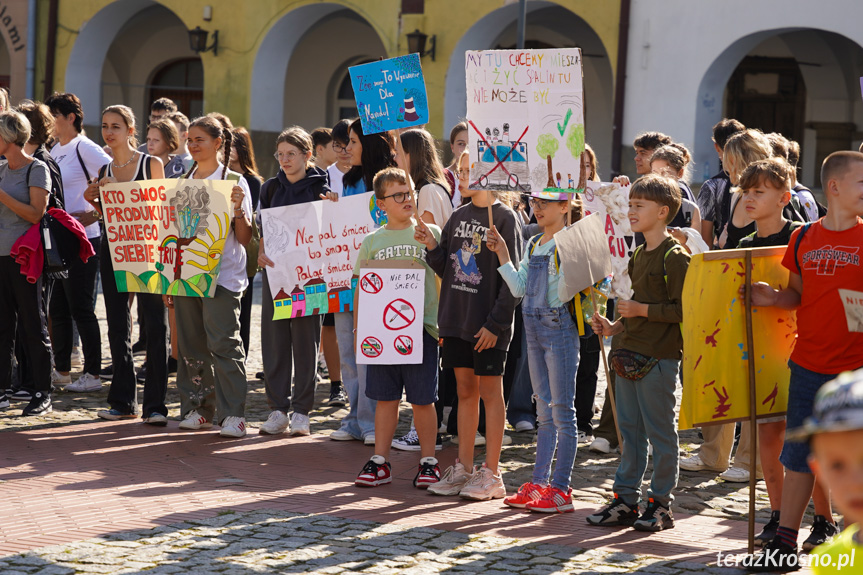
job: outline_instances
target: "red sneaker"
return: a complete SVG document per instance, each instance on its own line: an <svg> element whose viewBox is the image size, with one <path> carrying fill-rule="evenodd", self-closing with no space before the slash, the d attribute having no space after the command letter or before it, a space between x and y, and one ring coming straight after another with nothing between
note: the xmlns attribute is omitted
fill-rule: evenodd
<svg viewBox="0 0 863 575"><path fill-rule="evenodd" d="M375 455L365 465L355 481L355 486L372 487L389 483L392 481L391 472L391 465L380 456Z"/></svg>
<svg viewBox="0 0 863 575"><path fill-rule="evenodd" d="M438 483L441 478L441 471L436 458L425 458L419 463L418 470L413 482L415 487L421 489L426 489L431 485Z"/></svg>
<svg viewBox="0 0 863 575"><path fill-rule="evenodd" d="M521 485L517 492L513 495L507 496L503 501L508 506L521 509L525 508L527 503L539 500L543 495L547 487L529 482Z"/></svg>
<svg viewBox="0 0 863 575"><path fill-rule="evenodd" d="M546 513L565 513L574 511L571 495L572 491L570 487L565 493L555 487L549 486L544 492L542 497L538 500L529 502L524 506L527 510Z"/></svg>

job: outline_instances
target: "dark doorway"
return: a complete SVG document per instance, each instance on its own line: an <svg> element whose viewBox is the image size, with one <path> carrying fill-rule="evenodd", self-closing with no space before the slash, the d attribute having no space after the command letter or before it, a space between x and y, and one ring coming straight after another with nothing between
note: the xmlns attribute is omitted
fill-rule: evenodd
<svg viewBox="0 0 863 575"><path fill-rule="evenodd" d="M179 110L191 119L203 115L203 87L204 77L202 64L200 58L190 58L175 61L165 65L156 72L150 85L150 96L148 104L160 98L167 97L174 101L177 105Z"/></svg>

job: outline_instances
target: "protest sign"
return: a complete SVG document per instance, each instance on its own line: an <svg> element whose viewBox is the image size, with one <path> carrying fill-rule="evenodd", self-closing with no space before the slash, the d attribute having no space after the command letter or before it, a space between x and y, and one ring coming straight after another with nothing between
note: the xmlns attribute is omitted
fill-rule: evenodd
<svg viewBox="0 0 863 575"><path fill-rule="evenodd" d="M560 257L562 278L566 291L565 302L580 292L611 274L612 270L610 253L606 248L607 243L601 216L593 214L554 235L557 250Z"/></svg>
<svg viewBox="0 0 863 575"><path fill-rule="evenodd" d="M728 250L695 255L691 259L682 293L683 311L682 335L685 342L683 364L683 395L680 414L680 428L748 419L750 415L749 360L755 361L755 382L756 412L758 417L781 415L786 411L789 379L787 363L795 341L796 321L794 312L773 307L756 307L752 309L753 351L746 344L746 316L744 302L739 293L745 277L745 250ZM775 287L788 286L789 272L780 264L786 247L752 248L752 282L763 281Z"/></svg>
<svg viewBox="0 0 863 575"><path fill-rule="evenodd" d="M465 65L467 89L467 111L471 165L470 188L486 190L517 190L521 192L572 192L583 187L583 176L580 159L585 144L581 50L577 48L522 50L467 51Z"/></svg>
<svg viewBox="0 0 863 575"><path fill-rule="evenodd" d="M385 214L377 208L372 192L342 198L338 202L320 201L265 209L261 211L265 253L276 265L266 268L274 302L274 320L337 312L353 311L353 268L363 237L386 222Z"/></svg>
<svg viewBox="0 0 863 575"><path fill-rule="evenodd" d="M234 182L225 180L162 179L137 182L110 183L100 188L104 225L109 245L117 288L121 292L139 292L198 297L212 297L215 291L221 257L230 228L230 195Z"/></svg>
<svg viewBox="0 0 863 575"><path fill-rule="evenodd" d="M428 105L425 85L418 53L407 55L350 67L349 72L363 131L366 135L392 130L427 124L429 120Z"/></svg>
<svg viewBox="0 0 863 575"><path fill-rule="evenodd" d="M356 360L358 364L420 364L423 358L423 323L425 288L425 268L420 263L400 260L379 261L371 260L362 263L359 281L359 291L356 329Z"/></svg>
<svg viewBox="0 0 863 575"><path fill-rule="evenodd" d="M584 193L579 195L583 205L585 215L598 214L602 218L611 256L613 273L612 290L615 296L627 299L632 297L631 282L628 273L628 262L635 249L634 235L630 228L628 216L628 205L629 187L623 187L616 183L610 183L587 181Z"/></svg>

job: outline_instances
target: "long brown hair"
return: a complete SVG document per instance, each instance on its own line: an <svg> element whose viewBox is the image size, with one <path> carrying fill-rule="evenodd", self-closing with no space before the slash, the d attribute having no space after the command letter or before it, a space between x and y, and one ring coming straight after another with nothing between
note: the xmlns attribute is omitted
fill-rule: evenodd
<svg viewBox="0 0 863 575"><path fill-rule="evenodd" d="M367 191L373 190L373 178L379 171L388 167L397 167L393 156L395 148L395 140L389 132L384 132L366 135L363 133L361 119L356 119L351 124L349 130L356 134L362 145L361 166L354 166L344 175L343 180L346 187L353 186L363 179Z"/></svg>
<svg viewBox="0 0 863 575"><path fill-rule="evenodd" d="M434 140L426 130L418 129L411 129L401 133L401 141L404 152L410 156L410 175L415 185L419 189L428 184L434 184L439 186L451 196L453 192L450 188L444 173L444 168L437 153Z"/></svg>
<svg viewBox="0 0 863 575"><path fill-rule="evenodd" d="M237 127L232 130L233 140L233 147L237 154L237 160L243 175L251 175L260 178L254 155L254 150L249 132L243 127Z"/></svg>
<svg viewBox="0 0 863 575"><path fill-rule="evenodd" d="M197 118L191 122L190 127L198 127L214 139L219 138L223 139L223 155L225 159L221 176L221 179L224 179L228 169L231 148L233 139L231 129L224 126L220 120L212 115ZM189 173L193 173L198 165L196 161L191 168Z"/></svg>
<svg viewBox="0 0 863 575"><path fill-rule="evenodd" d="M132 131L128 138L129 145L133 148L138 148L136 121L134 113L130 107L123 105L113 105L105 108L101 115L103 118L106 113L113 113L121 116L126 124Z"/></svg>

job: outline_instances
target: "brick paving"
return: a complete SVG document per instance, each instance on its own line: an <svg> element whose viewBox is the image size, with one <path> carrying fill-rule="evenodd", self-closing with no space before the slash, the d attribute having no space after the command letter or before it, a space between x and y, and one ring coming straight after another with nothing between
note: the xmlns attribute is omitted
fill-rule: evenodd
<svg viewBox="0 0 863 575"><path fill-rule="evenodd" d="M95 394L56 394L55 412L33 421L15 417L15 409L0 414L0 437L3 441L0 476L0 573L139 573L209 572L242 573L321 572L427 573L445 571L528 573L577 572L730 573L739 571L714 567L717 552L745 552L747 485L726 483L707 473L683 474L675 505L676 529L656 534L588 527L583 517L596 509L608 495L617 461L614 455L596 455L580 449L573 474L576 512L553 517L510 510L499 501L475 502L430 496L411 487L419 454L392 451L394 483L374 489L354 488L353 479L373 450L357 442L335 442L326 438L345 411L335 408L317 408L311 415L313 435L304 437L250 435L241 439L221 439L216 431L180 432L175 419L165 428L153 428L138 421L106 422L96 419L95 410L104 407L108 385ZM502 468L510 491L530 477L534 435L510 432L514 444L504 448ZM268 416L261 382L250 379L247 418L254 427ZM681 433L682 450L692 450L700 440L694 430ZM444 468L456 457L456 447L448 444L438 455ZM178 399L172 381L169 394L171 416L178 416ZM762 481L757 492L761 522L767 515ZM260 370L260 354L250 353L248 373ZM317 405L325 397L328 385L318 386ZM407 429L409 409L404 409L400 431ZM253 319L259 318L260 306L256 304ZM253 350L259 337L253 328Z"/></svg>

